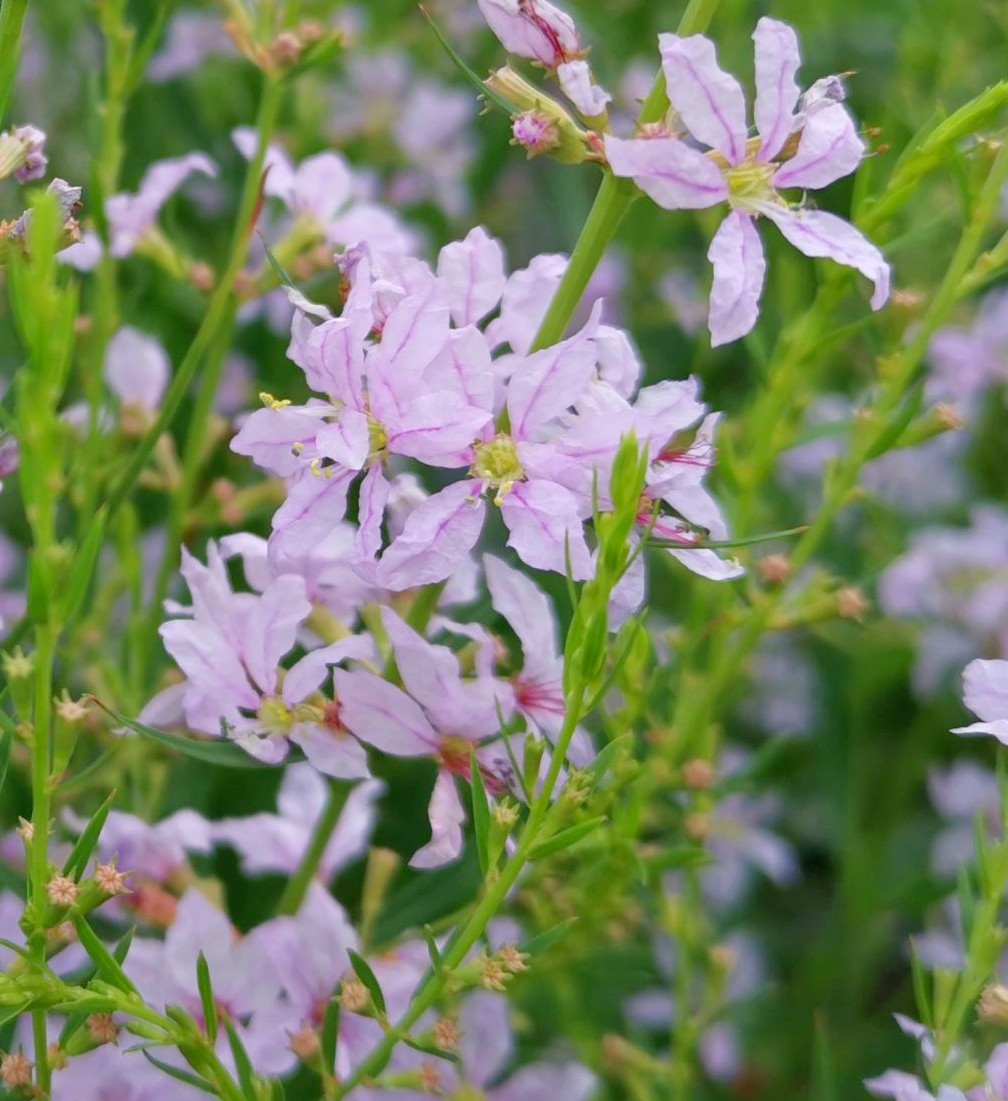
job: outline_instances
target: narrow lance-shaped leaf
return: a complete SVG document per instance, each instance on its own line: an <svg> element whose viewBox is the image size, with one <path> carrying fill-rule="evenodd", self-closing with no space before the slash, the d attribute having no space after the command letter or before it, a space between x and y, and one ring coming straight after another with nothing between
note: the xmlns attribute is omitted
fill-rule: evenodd
<svg viewBox="0 0 1008 1101"><path fill-rule="evenodd" d="M204 1080L196 1075L167 1063L152 1055L145 1045L139 1049L147 1060L160 1071L173 1079L207 1094L217 1096L217 1091Z"/></svg>
<svg viewBox="0 0 1008 1101"><path fill-rule="evenodd" d="M320 1049L324 1067L330 1073L335 1073L341 1005L337 987L327 1003L320 1038Z"/></svg>
<svg viewBox="0 0 1008 1101"><path fill-rule="evenodd" d="M607 820L604 816L599 816L577 824L561 831L532 848L529 855L530 860L538 860L565 850L583 839L592 833Z"/></svg>
<svg viewBox="0 0 1008 1101"><path fill-rule="evenodd" d="M489 839L491 822L489 804L477 756L474 749L471 756L471 797L474 831L480 866L485 876L489 870Z"/></svg>
<svg viewBox="0 0 1008 1101"><path fill-rule="evenodd" d="M197 960L197 983L202 1005L206 1032L211 1043L216 1044L218 1032L218 1019L216 1001L213 990L209 967L204 953L200 951Z"/></svg>
<svg viewBox="0 0 1008 1101"><path fill-rule="evenodd" d="M255 1075L250 1058L240 1037L232 1021L227 1019L224 1022L238 1077L239 1084L248 1101L256 1101Z"/></svg>
<svg viewBox="0 0 1008 1101"><path fill-rule="evenodd" d="M142 736L194 759L221 767L256 770L270 767L248 754L238 746L227 740L209 740L180 737L131 719L108 707L94 696L88 696L91 700L117 722Z"/></svg>
<svg viewBox="0 0 1008 1101"><path fill-rule="evenodd" d="M79 881L96 849L99 841L101 832L109 815L116 794L113 790L100 805L75 843L63 867L63 874Z"/></svg>
<svg viewBox="0 0 1008 1101"><path fill-rule="evenodd" d="M376 976L367 961L355 950L349 948L348 953L351 965L355 973L371 995L372 1001L379 1013L385 1014L387 1010L384 996Z"/></svg>
<svg viewBox="0 0 1008 1101"><path fill-rule="evenodd" d="M109 951L82 915L74 915L72 920L81 945L95 964L99 972L110 984L127 993L137 993L136 987L125 973L120 963Z"/></svg>

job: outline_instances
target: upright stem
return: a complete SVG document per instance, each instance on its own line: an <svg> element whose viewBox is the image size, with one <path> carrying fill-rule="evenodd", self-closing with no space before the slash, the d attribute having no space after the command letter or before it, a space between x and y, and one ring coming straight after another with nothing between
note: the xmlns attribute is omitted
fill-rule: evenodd
<svg viewBox="0 0 1008 1101"><path fill-rule="evenodd" d="M548 347L562 339L590 281L627 210L638 195L632 180L618 178L607 171L571 256L570 261L532 344L533 351ZM690 0L677 29L680 36L702 33L708 26L721 0ZM659 73L648 97L642 107L637 123L644 124L661 119L669 106L663 74Z"/></svg>
<svg viewBox="0 0 1008 1101"><path fill-rule="evenodd" d="M316 823L307 849L301 863L294 876L290 878L278 903L276 913L280 915L293 915L297 913L318 870L333 833L336 827L350 791L350 784L331 781L326 804L321 815Z"/></svg>
<svg viewBox="0 0 1008 1101"><path fill-rule="evenodd" d="M20 49L20 40L29 0L0 0L0 127L4 123L13 93L19 67Z"/></svg>

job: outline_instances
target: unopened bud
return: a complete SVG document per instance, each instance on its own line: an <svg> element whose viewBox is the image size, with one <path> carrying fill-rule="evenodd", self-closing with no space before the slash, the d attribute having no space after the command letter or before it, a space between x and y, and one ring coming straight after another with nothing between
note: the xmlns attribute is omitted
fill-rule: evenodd
<svg viewBox="0 0 1008 1101"><path fill-rule="evenodd" d="M306 1062L310 1061L318 1055L321 1049L320 1038L318 1032L310 1026L306 1026L290 1036L290 1048L299 1059Z"/></svg>
<svg viewBox="0 0 1008 1101"><path fill-rule="evenodd" d="M81 723L89 716L89 706L81 700L73 700L65 688L62 695L55 700L55 711L59 718L68 723Z"/></svg>
<svg viewBox="0 0 1008 1101"><path fill-rule="evenodd" d="M77 899L81 890L77 884L70 876L58 875L52 878L46 886L46 892L51 902L57 906L71 906Z"/></svg>
<svg viewBox="0 0 1008 1101"><path fill-rule="evenodd" d="M343 1008L350 1013L362 1014L370 1007L371 997L367 988L360 979L353 977L344 980L341 986L340 1000Z"/></svg>
<svg viewBox="0 0 1008 1101"><path fill-rule="evenodd" d="M787 556L780 554L770 554L759 560L757 567L760 576L767 584L776 585L782 584L789 580L793 571L791 563Z"/></svg>
<svg viewBox="0 0 1008 1101"><path fill-rule="evenodd" d="M26 655L21 648L17 647L13 651L4 653L2 657L3 672L7 680L25 680L32 677L34 670L34 658L32 654Z"/></svg>
<svg viewBox="0 0 1008 1101"><path fill-rule="evenodd" d="M215 281L214 269L208 264L197 260L189 265L188 274L189 280L194 287L203 292L208 292L213 288Z"/></svg>
<svg viewBox="0 0 1008 1101"><path fill-rule="evenodd" d="M559 147L560 143L559 131L554 121L547 115L536 108L515 116L512 121L512 132L514 143L525 149L528 159L553 151Z"/></svg>
<svg viewBox="0 0 1008 1101"><path fill-rule="evenodd" d="M698 758L686 762L682 767L682 778L684 786L691 790L697 791L710 789L715 779L715 771L711 762Z"/></svg>
<svg viewBox="0 0 1008 1101"><path fill-rule="evenodd" d="M586 133L574 120L562 105L548 96L509 67L505 67L493 72L485 81L486 87L507 101L515 110L515 122L525 119L514 134L515 142L529 148L519 135L534 139L547 140L551 143L548 148L539 149L534 153L549 152L563 163L581 163L587 159ZM550 125L555 133L549 132Z"/></svg>
<svg viewBox="0 0 1008 1101"><path fill-rule="evenodd" d="M498 954L501 963L509 973L516 974L528 970L529 953L523 952L514 944L503 945Z"/></svg>
<svg viewBox="0 0 1008 1101"><path fill-rule="evenodd" d="M435 1042L441 1049L451 1052L457 1051L462 1034L457 1022L451 1018L440 1018L433 1028L433 1035Z"/></svg>
<svg viewBox="0 0 1008 1101"><path fill-rule="evenodd" d="M979 1019L985 1023L1008 1027L1008 987L1000 984L991 984L985 988L981 994L977 1009Z"/></svg>
<svg viewBox="0 0 1008 1101"><path fill-rule="evenodd" d="M117 1042L119 1029L112 1015L107 1013L89 1015L87 1022L87 1031L97 1044L113 1044Z"/></svg>
<svg viewBox="0 0 1008 1101"><path fill-rule="evenodd" d="M21 1051L16 1053L3 1053L0 1057L0 1080L9 1090L29 1086L32 1079L32 1065Z"/></svg>
<svg viewBox="0 0 1008 1101"><path fill-rule="evenodd" d="M106 894L110 896L116 896L131 893L127 883L128 873L121 872L113 861L107 864L100 865L95 869L94 880L98 887Z"/></svg>
<svg viewBox="0 0 1008 1101"><path fill-rule="evenodd" d="M490 991L503 992L506 988L506 984L511 974L497 958L485 955L478 960L481 986Z"/></svg>
<svg viewBox="0 0 1008 1101"><path fill-rule="evenodd" d="M870 608L870 602L859 589L849 586L841 589L836 593L837 611L841 618L861 622Z"/></svg>

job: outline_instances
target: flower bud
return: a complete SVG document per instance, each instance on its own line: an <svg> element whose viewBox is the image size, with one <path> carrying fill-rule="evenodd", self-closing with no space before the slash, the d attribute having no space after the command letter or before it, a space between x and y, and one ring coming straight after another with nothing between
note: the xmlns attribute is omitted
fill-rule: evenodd
<svg viewBox="0 0 1008 1101"><path fill-rule="evenodd" d="M1008 1026L1008 987L1000 984L990 984L982 992L977 1007L978 1017L983 1023L997 1025L1003 1027Z"/></svg>
<svg viewBox="0 0 1008 1101"><path fill-rule="evenodd" d="M536 109L532 109L514 117L512 121L512 133L514 143L524 148L529 159L558 149L560 145L559 131L554 121L546 114Z"/></svg>
<svg viewBox="0 0 1008 1101"><path fill-rule="evenodd" d="M575 164L585 161L588 155L587 134L574 120L564 107L507 66L492 73L485 81L487 88L504 99L515 109L514 141L530 149L520 135L533 138L538 134L540 140L548 140L551 144L547 150L562 163ZM530 155L548 151L542 147Z"/></svg>

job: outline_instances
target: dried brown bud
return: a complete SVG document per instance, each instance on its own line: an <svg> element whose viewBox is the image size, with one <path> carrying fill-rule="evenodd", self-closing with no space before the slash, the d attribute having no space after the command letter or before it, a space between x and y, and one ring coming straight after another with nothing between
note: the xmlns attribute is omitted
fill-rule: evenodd
<svg viewBox="0 0 1008 1101"><path fill-rule="evenodd" d="M0 1057L0 1080L9 1089L14 1089L31 1085L32 1076L32 1065L21 1051L16 1053L3 1053Z"/></svg>
<svg viewBox="0 0 1008 1101"><path fill-rule="evenodd" d="M359 978L354 977L345 979L342 984L340 998L342 1007L349 1012L359 1014L367 1010L371 1002L370 993Z"/></svg>
<svg viewBox="0 0 1008 1101"><path fill-rule="evenodd" d="M688 837L697 842L702 842L708 835L710 827L710 821L708 815L697 813L686 817L684 824L685 831Z"/></svg>
<svg viewBox="0 0 1008 1101"><path fill-rule="evenodd" d="M87 1030L91 1037L99 1044L115 1044L118 1038L119 1028L110 1012L90 1015L87 1020Z"/></svg>
<svg viewBox="0 0 1008 1101"><path fill-rule="evenodd" d="M75 902L80 893L80 889L74 880L69 876L57 875L50 880L46 887L47 895L54 905L61 906L70 906Z"/></svg>
<svg viewBox="0 0 1008 1101"><path fill-rule="evenodd" d="M514 944L503 945L499 951L498 956L505 969L512 974L528 971L528 960L532 957L527 953L522 951Z"/></svg>
<svg viewBox="0 0 1008 1101"><path fill-rule="evenodd" d="M210 265L200 260L189 264L188 274L189 280L196 289L208 293L215 285L215 273Z"/></svg>
<svg viewBox="0 0 1008 1101"><path fill-rule="evenodd" d="M451 1052L457 1051L461 1037L461 1031L455 1019L445 1017L438 1020L434 1027L433 1032L435 1043L444 1050Z"/></svg>
<svg viewBox="0 0 1008 1101"><path fill-rule="evenodd" d="M1008 988L1000 984L991 984L985 988L981 994L977 1009L979 1019L985 1023L1008 1027Z"/></svg>
<svg viewBox="0 0 1008 1101"><path fill-rule="evenodd" d="M836 594L838 614L843 618L861 622L870 608L870 602L859 589L850 586L840 589Z"/></svg>
<svg viewBox="0 0 1008 1101"><path fill-rule="evenodd" d="M127 885L128 873L120 872L113 861L107 864L99 865L96 869L94 875L95 882L100 889L109 896L116 896L130 893L130 889Z"/></svg>
<svg viewBox="0 0 1008 1101"><path fill-rule="evenodd" d="M318 1032L310 1026L306 1026L290 1036L290 1048L301 1061L311 1061L320 1051L320 1038Z"/></svg>

